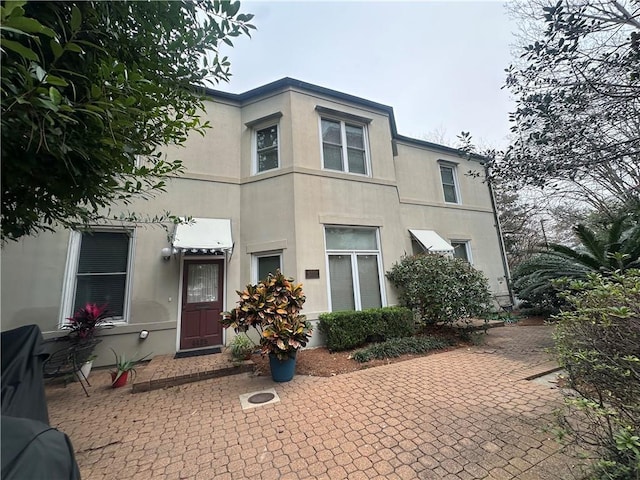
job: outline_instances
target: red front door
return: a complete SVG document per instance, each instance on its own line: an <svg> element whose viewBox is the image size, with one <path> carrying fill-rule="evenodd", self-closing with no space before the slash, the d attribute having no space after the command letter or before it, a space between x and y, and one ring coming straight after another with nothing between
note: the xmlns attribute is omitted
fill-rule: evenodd
<svg viewBox="0 0 640 480"><path fill-rule="evenodd" d="M224 264L222 260L185 260L184 266L181 324L180 349L188 349L222 345L222 326L220 322L220 315L222 311L223 279L223 272Z"/></svg>

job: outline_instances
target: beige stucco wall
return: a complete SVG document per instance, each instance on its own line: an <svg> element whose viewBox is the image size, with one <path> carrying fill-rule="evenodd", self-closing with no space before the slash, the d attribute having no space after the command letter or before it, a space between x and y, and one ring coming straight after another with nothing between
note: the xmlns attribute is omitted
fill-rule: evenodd
<svg viewBox="0 0 640 480"><path fill-rule="evenodd" d="M408 228L435 230L447 240L470 240L473 264L485 272L494 291L507 292L489 192L483 180L465 175L467 171L484 172L479 162L399 141L395 158L387 113L292 88L240 105L229 100L207 101L206 117L212 125L205 135L191 134L184 148L169 147L163 150L169 160L182 159L186 173L168 181L167 191L150 201L134 201L126 210L153 215L169 210L174 215L231 219L234 248L226 267L225 308L232 308L238 299L235 291L252 281L253 254L282 250L284 273L303 283L307 299L304 312L312 321L329 308L324 225L378 226L384 272L405 254L413 252ZM136 228L129 324L104 332L97 365L113 363L109 346L128 355L173 353L176 348L182 261L180 255L164 262L159 251L169 245L166 232L157 226ZM63 231L24 240L2 248L2 330L36 322L48 335L57 333L69 238L69 233ZM318 106L370 119L367 125L371 176L353 175L322 169ZM280 169L253 175L253 129L245 125L278 112ZM462 202L459 206L444 203L438 160L455 161ZM386 305L396 304L397 294L385 278L383 288ZM305 270L320 270L320 279L305 279ZM148 339L141 342L137 336L142 329L151 331ZM322 340L316 333L312 345ZM227 344L234 335L229 331Z"/></svg>

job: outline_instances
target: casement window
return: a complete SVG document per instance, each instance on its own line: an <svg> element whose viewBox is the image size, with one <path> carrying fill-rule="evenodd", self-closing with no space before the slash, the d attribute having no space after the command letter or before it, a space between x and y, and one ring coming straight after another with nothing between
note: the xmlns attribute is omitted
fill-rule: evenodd
<svg viewBox="0 0 640 480"><path fill-rule="evenodd" d="M329 288L331 307L331 311L359 310L384 306L383 280L378 235L378 230L374 228L346 227L330 227L326 226L325 232L327 260L329 275Z"/></svg>
<svg viewBox="0 0 640 480"><path fill-rule="evenodd" d="M450 203L460 203L459 185L458 184L455 165L444 164L440 163L440 172L441 176L445 202Z"/></svg>
<svg viewBox="0 0 640 480"><path fill-rule="evenodd" d="M72 231L67 262L63 299L61 325L79 308L89 303L105 305L115 321L127 321L131 278L133 243L133 232L129 230L106 230L80 233Z"/></svg>
<svg viewBox="0 0 640 480"><path fill-rule="evenodd" d="M275 274L277 269L282 270L282 256L281 252L268 252L270 253L253 254L253 282L257 284L260 281L266 279L269 273Z"/></svg>
<svg viewBox="0 0 640 480"><path fill-rule="evenodd" d="M263 128L256 129L254 132L254 153L255 164L254 168L256 173L259 173L279 168L279 144L278 125L274 124Z"/></svg>
<svg viewBox="0 0 640 480"><path fill-rule="evenodd" d="M365 125L326 118L321 118L322 153L323 159L323 168L330 170L334 170L363 175L369 175L367 148L366 127Z"/></svg>
<svg viewBox="0 0 640 480"><path fill-rule="evenodd" d="M454 247L453 255L455 258L459 258L469 263L472 263L471 253L470 246L470 241L465 241L453 240L449 243Z"/></svg>

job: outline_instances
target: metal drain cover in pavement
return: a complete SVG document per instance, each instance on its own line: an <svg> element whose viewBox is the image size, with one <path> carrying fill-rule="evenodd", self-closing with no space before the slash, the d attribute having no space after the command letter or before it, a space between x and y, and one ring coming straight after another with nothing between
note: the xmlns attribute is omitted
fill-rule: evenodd
<svg viewBox="0 0 640 480"><path fill-rule="evenodd" d="M262 407L262 406L280 402L279 396L274 388L267 388L262 390L246 393L239 396L240 403L243 410L253 408Z"/></svg>
<svg viewBox="0 0 640 480"><path fill-rule="evenodd" d="M258 393L251 396L247 399L249 403L256 404L261 404L269 401L275 398L275 394L268 392L261 392L263 393Z"/></svg>

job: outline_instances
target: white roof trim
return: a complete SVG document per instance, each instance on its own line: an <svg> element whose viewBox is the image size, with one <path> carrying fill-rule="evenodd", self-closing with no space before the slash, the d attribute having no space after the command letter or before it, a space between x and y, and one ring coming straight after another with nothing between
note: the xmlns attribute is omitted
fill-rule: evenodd
<svg viewBox="0 0 640 480"><path fill-rule="evenodd" d="M174 233L173 244L173 248L185 253L190 252L214 253L232 249L233 245L231 230L231 219L192 218L192 222L177 225Z"/></svg>
<svg viewBox="0 0 640 480"><path fill-rule="evenodd" d="M410 229L409 231L414 238L429 252L453 252L455 248L434 231L432 230L416 230Z"/></svg>

